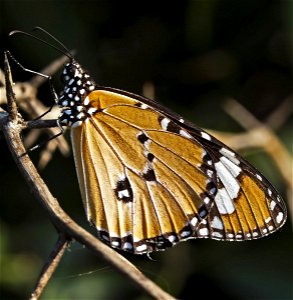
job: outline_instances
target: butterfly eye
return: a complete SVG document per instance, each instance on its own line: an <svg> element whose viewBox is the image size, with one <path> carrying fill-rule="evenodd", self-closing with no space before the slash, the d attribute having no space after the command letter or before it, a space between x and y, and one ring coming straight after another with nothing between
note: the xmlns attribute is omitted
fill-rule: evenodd
<svg viewBox="0 0 293 300"><path fill-rule="evenodd" d="M74 63L69 63L67 64L66 64L63 71L61 76L61 80L62 80L64 84L66 84L72 79L80 74L80 70L79 72L80 66L78 64Z"/></svg>

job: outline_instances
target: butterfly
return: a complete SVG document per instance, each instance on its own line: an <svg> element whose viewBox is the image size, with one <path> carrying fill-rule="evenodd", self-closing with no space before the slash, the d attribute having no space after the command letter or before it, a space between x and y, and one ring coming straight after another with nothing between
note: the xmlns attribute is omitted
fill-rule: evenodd
<svg viewBox="0 0 293 300"><path fill-rule="evenodd" d="M78 181L87 218L97 231L98 238L111 247L137 254L142 254L166 249L191 238L209 238L217 240L241 241L261 238L279 229L286 221L286 206L278 193L268 180L247 161L227 146L200 128L155 101L122 90L97 85L92 78L74 59L71 55L66 55L71 59L64 67L62 78L64 85L64 91L57 101L62 110L58 118L59 126L71 126L71 139Z"/></svg>
<svg viewBox="0 0 293 300"><path fill-rule="evenodd" d="M210 238L218 240L238 241L255 239L265 236L281 227L286 219L286 207L278 193L265 177L243 158L208 133L156 102L131 93L116 89L97 85L90 76L78 63L73 60L65 65L62 75L65 86L64 91L58 103L63 109L59 118L59 123L71 127L71 138L78 179L87 218L96 228L100 239L112 247L139 254L165 249L190 238Z"/></svg>

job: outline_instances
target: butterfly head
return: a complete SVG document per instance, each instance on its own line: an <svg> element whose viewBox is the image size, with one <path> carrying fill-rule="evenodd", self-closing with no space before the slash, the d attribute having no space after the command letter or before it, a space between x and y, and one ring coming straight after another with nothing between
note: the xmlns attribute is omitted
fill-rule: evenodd
<svg viewBox="0 0 293 300"><path fill-rule="evenodd" d="M89 93L95 89L95 83L87 72L85 72L81 66L73 60L65 65L62 73L61 78L65 85L64 90L58 101L58 105L63 108L63 109L59 118L60 123L70 126L74 124L78 124L83 121L89 116L88 112L88 108L84 101L84 100Z"/></svg>
<svg viewBox="0 0 293 300"><path fill-rule="evenodd" d="M69 107L76 106L76 103L81 103L83 98L90 92L95 89L95 82L91 79L90 75L86 73L78 63L73 61L66 64L62 73L61 78L65 85L64 90L62 95L59 99L59 103L58 104L62 107ZM66 99L68 102L63 103Z"/></svg>

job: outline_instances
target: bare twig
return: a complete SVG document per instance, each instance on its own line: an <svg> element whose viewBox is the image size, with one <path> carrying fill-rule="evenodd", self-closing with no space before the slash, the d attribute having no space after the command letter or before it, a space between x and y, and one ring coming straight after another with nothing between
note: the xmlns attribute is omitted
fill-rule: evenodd
<svg viewBox="0 0 293 300"><path fill-rule="evenodd" d="M289 95L289 96L285 98L285 99L273 113L268 117L266 121L266 125L275 130L279 128L287 121L289 117L293 112L293 107L292 102L293 104L293 95Z"/></svg>
<svg viewBox="0 0 293 300"><path fill-rule="evenodd" d="M71 239L74 239L103 258L128 278L135 283L150 296L156 299L175 299L164 291L153 282L142 274L138 269L122 256L112 249L104 244L74 222L63 210L60 206L57 200L53 197L48 188L38 173L28 155L22 156L25 150L20 137L20 133L24 126L21 119L14 112L14 100L12 88L12 83L7 58L5 62L8 67L4 69L8 73L6 77L7 99L10 104L9 118L6 113L0 113L0 124L15 162L34 195L38 200L49 215L51 221L60 233Z"/></svg>
<svg viewBox="0 0 293 300"><path fill-rule="evenodd" d="M6 91L7 103L8 107L7 108L9 116L10 121L12 121L16 119L17 115L17 108L16 104L14 90L13 92L12 84L6 86ZM4 66L5 82L12 82L12 79L10 67L7 56L6 51L4 54Z"/></svg>
<svg viewBox="0 0 293 300"><path fill-rule="evenodd" d="M58 239L47 261L42 270L34 290L29 299L30 300L35 300L39 299L40 296L47 284L57 267L58 266L61 259L70 242L69 240L64 234L60 233L58 237Z"/></svg>

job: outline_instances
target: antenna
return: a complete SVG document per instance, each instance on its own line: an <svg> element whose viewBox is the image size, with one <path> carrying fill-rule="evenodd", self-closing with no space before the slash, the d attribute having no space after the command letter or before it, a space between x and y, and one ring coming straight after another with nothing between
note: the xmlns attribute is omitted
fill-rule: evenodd
<svg viewBox="0 0 293 300"><path fill-rule="evenodd" d="M41 27L37 26L36 27L32 29L35 31L37 31L37 30L41 31L46 34L50 37L57 43L68 53L70 53L70 52L66 46L59 40L47 31Z"/></svg>
<svg viewBox="0 0 293 300"><path fill-rule="evenodd" d="M26 32L18 30L11 31L9 34L9 36L11 36L17 34L22 34L30 37L41 42L42 43L47 45L56 50L60 52L66 56L71 60L73 60L73 56L71 55L69 50L67 49L63 43L62 43L56 38L40 27L36 27L35 30L40 30L47 34L49 36L63 48L63 50L38 37Z"/></svg>

